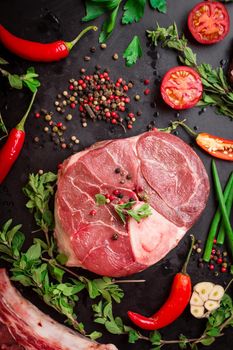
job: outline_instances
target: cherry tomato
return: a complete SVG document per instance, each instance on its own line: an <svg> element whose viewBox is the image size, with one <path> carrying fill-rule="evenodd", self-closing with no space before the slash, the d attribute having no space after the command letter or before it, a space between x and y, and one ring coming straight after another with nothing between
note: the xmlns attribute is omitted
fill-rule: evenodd
<svg viewBox="0 0 233 350"><path fill-rule="evenodd" d="M163 98L166 103L174 109L186 109L191 108L196 105L202 96L203 88L200 76L195 70L189 67L183 66L179 66L171 69L166 73L162 81L161 88L161 93Z"/></svg>
<svg viewBox="0 0 233 350"><path fill-rule="evenodd" d="M189 14L188 19L188 26L190 31L193 36L199 43L204 44L213 44L218 42L224 39L229 32L230 26L230 19L227 10L224 5L218 2L208 1L210 2L202 2L198 4L193 8Z"/></svg>

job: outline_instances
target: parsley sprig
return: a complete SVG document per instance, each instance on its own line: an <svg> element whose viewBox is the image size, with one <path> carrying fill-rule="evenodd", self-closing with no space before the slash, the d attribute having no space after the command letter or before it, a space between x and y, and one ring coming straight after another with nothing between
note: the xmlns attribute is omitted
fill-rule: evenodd
<svg viewBox="0 0 233 350"><path fill-rule="evenodd" d="M223 70L222 67L214 68L209 64L197 64L197 59L196 55L188 45L188 42L184 35L179 35L176 23L166 28L160 27L158 24L156 29L152 31L148 30L147 33L148 37L156 47L160 41L162 43L162 47L166 47L178 51L179 55L179 59L181 63L187 66L192 67L197 70L201 77L204 89L202 99L197 105L201 107L212 106L216 107L218 113L229 117L233 119L233 112L232 108L233 104L233 90L228 82Z"/></svg>
<svg viewBox="0 0 233 350"><path fill-rule="evenodd" d="M123 57L126 61L126 66L129 67L130 67L137 62L138 59L142 57L143 53L139 37L138 36L134 36L134 37L124 52Z"/></svg>
<svg viewBox="0 0 233 350"><path fill-rule="evenodd" d="M102 30L99 39L100 43L105 42L111 35L116 25L118 15L121 5L124 2L121 0L85 0L86 12L86 16L82 20L85 22L93 20L105 14L108 15L102 26ZM122 24L130 24L134 22L139 22L142 17L143 17L146 3L146 0L127 0L124 4L123 9ZM167 10L167 4L166 0L149 0L149 3L152 8L157 10L165 14Z"/></svg>
<svg viewBox="0 0 233 350"><path fill-rule="evenodd" d="M139 208L133 209L131 208L137 203L135 201L129 202L122 204L118 204L114 206L114 208L116 212L119 216L125 225L126 221L126 217L129 216L131 217L138 222L139 222L144 218L146 218L153 214L152 213L150 205L147 203L142 204Z"/></svg>
<svg viewBox="0 0 233 350"><path fill-rule="evenodd" d="M38 79L38 75L33 67L31 67L27 69L26 73L21 75L13 74L12 74L8 71L4 69L0 68L0 72L3 76L7 78L9 83L11 87L17 89L22 89L24 85L25 86L34 93L35 93L37 89L40 85L40 83ZM8 63L7 61L0 57L0 65L7 65Z"/></svg>

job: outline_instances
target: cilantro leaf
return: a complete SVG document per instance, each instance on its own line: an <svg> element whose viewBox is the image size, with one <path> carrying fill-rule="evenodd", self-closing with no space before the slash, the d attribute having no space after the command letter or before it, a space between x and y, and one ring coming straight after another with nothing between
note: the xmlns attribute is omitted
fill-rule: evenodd
<svg viewBox="0 0 233 350"><path fill-rule="evenodd" d="M134 36L133 40L130 43L124 52L123 57L125 58L126 62L126 66L130 67L137 62L138 58L141 58L143 54L143 53L139 37L138 36Z"/></svg>
<svg viewBox="0 0 233 350"><path fill-rule="evenodd" d="M139 1L131 0L127 0L127 1L124 6L124 13L122 18L122 22L123 24L127 24L135 22L137 22L143 17L145 8L146 0L137 0Z"/></svg>
<svg viewBox="0 0 233 350"><path fill-rule="evenodd" d="M114 9L118 6L121 1L122 0L108 0L102 1L90 0L86 0L85 4L86 6L86 16L81 20L85 22L93 20L99 17L108 11L110 11Z"/></svg>
<svg viewBox="0 0 233 350"><path fill-rule="evenodd" d="M150 4L152 8L156 9L160 12L165 13L167 12L167 1L165 0L150 0Z"/></svg>

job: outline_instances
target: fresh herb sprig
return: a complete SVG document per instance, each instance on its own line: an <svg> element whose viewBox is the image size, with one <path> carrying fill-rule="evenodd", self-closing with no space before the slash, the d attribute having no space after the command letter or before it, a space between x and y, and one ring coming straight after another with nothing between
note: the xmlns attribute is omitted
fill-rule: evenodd
<svg viewBox="0 0 233 350"><path fill-rule="evenodd" d="M114 317L112 309L112 304L107 302L100 301L99 303L92 306L94 313L94 321L99 324L102 324L109 333L120 335L128 335L128 343L135 343L140 340L149 341L153 347L153 350L159 350L166 345L177 344L181 349L185 349L189 347L193 350L198 350L198 344L207 346L211 345L218 337L224 336L223 330L229 327L233 327L233 306L231 297L227 294L225 294L218 309L212 312L207 320L205 329L202 335L197 338L189 338L182 334L180 335L178 339L172 340L167 340L163 339L161 333L157 331L150 332L149 336L145 336L131 327L124 325L123 320L119 317Z"/></svg>
<svg viewBox="0 0 233 350"><path fill-rule="evenodd" d="M36 73L34 67L29 67L31 68L28 68L26 73L21 75L13 74L12 74L8 71L4 69L0 68L0 72L3 76L7 78L9 83L12 88L19 89L19 90L23 88L23 86L26 86L31 92L35 93L40 84L39 80L37 79L39 75ZM7 61L0 57L0 65L7 65L8 63Z"/></svg>
<svg viewBox="0 0 233 350"><path fill-rule="evenodd" d="M166 47L178 51L179 55L179 59L181 63L187 66L192 67L197 70L201 77L204 89L202 99L197 105L201 107L212 106L216 107L218 113L229 117L233 119L233 112L232 108L233 104L233 90L228 82L223 70L222 67L214 68L209 64L204 64L198 65L196 55L188 45L188 42L184 35L180 36L176 24L174 24L166 28L160 27L158 24L156 29L152 31L148 30L147 33L148 37L156 47L160 41L162 43L162 47Z"/></svg>
<svg viewBox="0 0 233 350"><path fill-rule="evenodd" d="M102 26L102 30L99 39L100 43L105 42L111 35L115 27L120 7L123 2L122 0L85 0L86 12L86 16L82 20L85 22L93 20L105 14L108 15ZM122 24L129 24L134 22L138 22L143 17L146 3L146 0L127 0L124 4L123 9ZM149 0L149 3L152 8L157 10L165 14L167 10L167 4L166 0Z"/></svg>
<svg viewBox="0 0 233 350"><path fill-rule="evenodd" d="M129 216L136 220L138 222L139 222L144 218L146 218L153 214L152 213L150 205L147 203L142 204L139 208L136 208L132 209L133 205L134 205L137 203L135 201L129 202L122 204L118 204L114 206L114 208L116 212L119 216L125 225L126 221L126 217Z"/></svg>
<svg viewBox="0 0 233 350"><path fill-rule="evenodd" d="M48 232L54 228L54 217L52 212L50 209L49 204L50 200L54 193L54 189L56 182L58 176L51 172L48 172L41 175L37 174L29 174L29 180L25 187L23 188L23 192L29 200L26 204L26 206L34 216L36 223L45 234L47 244L50 248L51 244L51 240L49 239Z"/></svg>

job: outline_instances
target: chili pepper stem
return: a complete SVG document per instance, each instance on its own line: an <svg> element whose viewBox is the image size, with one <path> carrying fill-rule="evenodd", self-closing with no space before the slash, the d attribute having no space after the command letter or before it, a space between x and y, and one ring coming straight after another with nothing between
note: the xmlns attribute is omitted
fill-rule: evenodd
<svg viewBox="0 0 233 350"><path fill-rule="evenodd" d="M89 26L87 27L79 33L77 37L73 40L71 42L67 42L65 43L68 49L71 50L76 44L88 31L92 30L97 31L98 29L98 27L94 26Z"/></svg>
<svg viewBox="0 0 233 350"><path fill-rule="evenodd" d="M177 123L179 125L181 125L192 137L197 138L198 134L199 133L194 132L188 125L183 122L185 121L176 121L178 122L174 122Z"/></svg>
<svg viewBox="0 0 233 350"><path fill-rule="evenodd" d="M36 90L33 94L31 101L26 112L20 122L17 124L16 129L19 130L24 131L24 126L27 118L30 112L36 96L37 92Z"/></svg>
<svg viewBox="0 0 233 350"><path fill-rule="evenodd" d="M171 133L172 131L176 130L179 125L180 127L180 123L182 123L186 121L186 119L182 120L184 121L176 121L172 122L171 120L170 124L171 125L166 128L158 128L159 131L167 133Z"/></svg>
<svg viewBox="0 0 233 350"><path fill-rule="evenodd" d="M193 250L193 248L195 241L195 237L192 235L190 235L191 240L191 244L186 260L181 271L183 274L187 274L187 267L190 260L191 255Z"/></svg>

